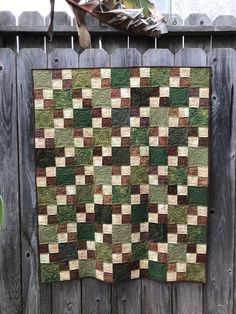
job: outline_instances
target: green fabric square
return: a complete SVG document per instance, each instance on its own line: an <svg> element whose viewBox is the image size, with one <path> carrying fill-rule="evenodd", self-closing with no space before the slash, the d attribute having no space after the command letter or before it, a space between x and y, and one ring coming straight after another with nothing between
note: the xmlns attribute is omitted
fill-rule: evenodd
<svg viewBox="0 0 236 314"><path fill-rule="evenodd" d="M53 114L53 110L35 110L35 125L36 129L41 128L52 128L54 127Z"/></svg>
<svg viewBox="0 0 236 314"><path fill-rule="evenodd" d="M58 205L57 208L57 212L58 220L59 224L65 224L69 223L76 222L76 210L75 205Z"/></svg>
<svg viewBox="0 0 236 314"><path fill-rule="evenodd" d="M96 254L96 260L106 262L112 262L112 245L110 244L101 243L97 243L95 244Z"/></svg>
<svg viewBox="0 0 236 314"><path fill-rule="evenodd" d="M112 206L110 205L105 205L95 204L95 216L96 222L101 223L107 224L111 224L112 222Z"/></svg>
<svg viewBox="0 0 236 314"><path fill-rule="evenodd" d="M210 69L208 68L191 68L190 77L190 86L193 87L209 87L210 81Z"/></svg>
<svg viewBox="0 0 236 314"><path fill-rule="evenodd" d="M58 242L57 235L57 225L40 225L39 228L39 243L42 244L52 243L56 243Z"/></svg>
<svg viewBox="0 0 236 314"><path fill-rule="evenodd" d="M187 246L186 244L174 244L168 243L168 263L182 262L186 262L186 258Z"/></svg>
<svg viewBox="0 0 236 314"><path fill-rule="evenodd" d="M72 82L73 88L90 88L91 86L91 74L90 70L82 69L75 69L77 70L72 70Z"/></svg>
<svg viewBox="0 0 236 314"><path fill-rule="evenodd" d="M53 93L53 102L55 109L61 109L68 108L72 108L73 104L72 103L72 91L68 89L69 90L54 90Z"/></svg>
<svg viewBox="0 0 236 314"><path fill-rule="evenodd" d="M131 183L134 185L144 184L148 184L149 183L148 172L148 167L146 166L132 166L131 169Z"/></svg>
<svg viewBox="0 0 236 314"><path fill-rule="evenodd" d="M203 264L193 264L187 263L186 267L187 279L188 281L192 281L205 283L205 265Z"/></svg>
<svg viewBox="0 0 236 314"><path fill-rule="evenodd" d="M207 127L208 125L208 109L196 108L190 108L189 115L189 125L193 127Z"/></svg>
<svg viewBox="0 0 236 314"><path fill-rule="evenodd" d="M205 244L207 241L207 230L205 226L202 226L188 225L187 228L188 239L188 243L192 243Z"/></svg>
<svg viewBox="0 0 236 314"><path fill-rule="evenodd" d="M96 185L108 185L112 184L112 168L108 166L100 166L102 167L97 166L99 167L94 167L94 181Z"/></svg>
<svg viewBox="0 0 236 314"><path fill-rule="evenodd" d="M149 278L162 281L165 281L167 276L167 264L165 263L150 261L149 262Z"/></svg>
<svg viewBox="0 0 236 314"><path fill-rule="evenodd" d="M169 86L170 70L169 68L151 68L150 71L150 76L151 86Z"/></svg>
<svg viewBox="0 0 236 314"><path fill-rule="evenodd" d="M112 164L115 165L130 165L130 148L128 147L113 147L112 150Z"/></svg>
<svg viewBox="0 0 236 314"><path fill-rule="evenodd" d="M113 185L112 188L112 202L118 204L130 204L131 200L131 190L130 186L119 186Z"/></svg>
<svg viewBox="0 0 236 314"><path fill-rule="evenodd" d="M94 88L93 90L92 88L92 105L95 107L111 107L111 89L98 89Z"/></svg>
<svg viewBox="0 0 236 314"><path fill-rule="evenodd" d="M169 108L159 107L161 108L150 108L150 126L155 127L165 127L169 126Z"/></svg>
<svg viewBox="0 0 236 314"><path fill-rule="evenodd" d="M149 144L149 140L148 129L144 128L131 128L131 144L135 146L148 146Z"/></svg>
<svg viewBox="0 0 236 314"><path fill-rule="evenodd" d="M208 165L208 148L202 148L196 147L198 148L189 147L189 153L188 164L189 166L193 166L198 167L198 166L207 167Z"/></svg>
<svg viewBox="0 0 236 314"><path fill-rule="evenodd" d="M33 72L34 88L37 89L51 89L52 87L52 71L50 70L34 70Z"/></svg>
<svg viewBox="0 0 236 314"><path fill-rule="evenodd" d="M153 166L156 165L167 165L168 157L168 153L167 148L163 147L149 147L149 164Z"/></svg>
<svg viewBox="0 0 236 314"><path fill-rule="evenodd" d="M56 188L54 187L38 187L37 189L37 193L38 203L39 205L43 205L56 204Z"/></svg>
<svg viewBox="0 0 236 314"><path fill-rule="evenodd" d="M208 189L205 187L193 187L189 186L188 189L188 204L191 205L207 206L208 202Z"/></svg>
<svg viewBox="0 0 236 314"><path fill-rule="evenodd" d="M78 240L82 240L93 241L95 240L94 234L95 236L95 225L92 223L77 223L77 236Z"/></svg>
<svg viewBox="0 0 236 314"><path fill-rule="evenodd" d="M170 106L175 107L184 107L189 105L189 90L188 88L176 87L171 87L170 90Z"/></svg>
<svg viewBox="0 0 236 314"><path fill-rule="evenodd" d="M114 87L129 87L130 85L130 69L128 68L112 68L111 71L111 86Z"/></svg>
<svg viewBox="0 0 236 314"><path fill-rule="evenodd" d="M162 186L150 185L149 188L149 199L151 203L166 204L167 204L167 186Z"/></svg>
<svg viewBox="0 0 236 314"><path fill-rule="evenodd" d="M112 133L111 128L94 128L93 131L93 138L94 146L111 146L111 139Z"/></svg>
<svg viewBox="0 0 236 314"><path fill-rule="evenodd" d="M76 165L80 166L91 165L93 164L93 149L91 148L75 148L75 159Z"/></svg>
<svg viewBox="0 0 236 314"><path fill-rule="evenodd" d="M74 130L72 129L55 129L55 146L58 148L63 147L67 147L74 146L74 138L73 140L74 134Z"/></svg>
<svg viewBox="0 0 236 314"><path fill-rule="evenodd" d="M77 128L88 128L92 127L92 115L91 110L86 108L87 109L74 109L74 127Z"/></svg>
<svg viewBox="0 0 236 314"><path fill-rule="evenodd" d="M92 203L94 202L93 185L80 185L82 186L77 186L76 190L77 200L78 203Z"/></svg>
<svg viewBox="0 0 236 314"><path fill-rule="evenodd" d="M170 127L169 130L169 140L168 142L169 146L188 146L188 128L184 128Z"/></svg>
<svg viewBox="0 0 236 314"><path fill-rule="evenodd" d="M125 127L130 125L130 109L128 108L121 108L117 109L112 109L112 126L115 127Z"/></svg>
<svg viewBox="0 0 236 314"><path fill-rule="evenodd" d="M35 149L35 161L36 167L50 167L55 166L55 153L54 149Z"/></svg>
<svg viewBox="0 0 236 314"><path fill-rule="evenodd" d="M188 169L185 167L177 166L179 167L170 167L172 166L168 167L168 179L169 185L187 185L187 181Z"/></svg>
<svg viewBox="0 0 236 314"><path fill-rule="evenodd" d="M112 228L112 243L130 243L131 239L131 225L129 224L123 224L119 225L113 225Z"/></svg>
<svg viewBox="0 0 236 314"><path fill-rule="evenodd" d="M161 224L149 223L149 240L151 241L160 242L164 243L167 242L167 235L168 231L167 226L166 224Z"/></svg>
<svg viewBox="0 0 236 314"><path fill-rule="evenodd" d="M59 265L55 264L41 264L40 268L41 272L41 278L42 282L60 281L60 270Z"/></svg>
<svg viewBox="0 0 236 314"><path fill-rule="evenodd" d="M187 206L183 206L177 205L179 206L173 206L169 205L168 208L168 223L171 224L187 224Z"/></svg>
<svg viewBox="0 0 236 314"><path fill-rule="evenodd" d="M148 257L148 243L145 241L142 242L132 243L132 261L143 259L147 259Z"/></svg>
<svg viewBox="0 0 236 314"><path fill-rule="evenodd" d="M59 243L59 260L62 262L64 262L72 260L77 260L78 258L78 243L76 242L73 242L69 243Z"/></svg>
<svg viewBox="0 0 236 314"><path fill-rule="evenodd" d="M140 87L138 88L131 88L131 107L148 107L149 105L149 99L151 91L151 88L147 87Z"/></svg>
<svg viewBox="0 0 236 314"><path fill-rule="evenodd" d="M56 181L57 185L75 185L75 171L74 167L57 167L56 170Z"/></svg>
<svg viewBox="0 0 236 314"><path fill-rule="evenodd" d="M114 282L121 282L132 279L131 278L131 264L129 263L125 263L121 264L113 264L113 278Z"/></svg>
<svg viewBox="0 0 236 314"><path fill-rule="evenodd" d="M79 260L79 276L80 278L87 277L95 277L96 273L96 260L90 259L86 260Z"/></svg>
<svg viewBox="0 0 236 314"><path fill-rule="evenodd" d="M131 211L132 223L135 224L141 223L143 222L147 222L148 220L148 208L146 203L142 203L144 204L140 204L132 205L131 207Z"/></svg>

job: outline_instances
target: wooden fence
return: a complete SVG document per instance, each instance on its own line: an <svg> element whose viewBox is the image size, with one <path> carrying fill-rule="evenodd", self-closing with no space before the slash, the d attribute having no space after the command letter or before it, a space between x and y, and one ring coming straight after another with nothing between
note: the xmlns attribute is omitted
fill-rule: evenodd
<svg viewBox="0 0 236 314"><path fill-rule="evenodd" d="M18 27L13 14L0 11L0 70L0 193L3 197L6 206L4 224L0 234L0 314L13 314L17 313L30 314L67 314L71 313L86 314L217 314L236 314L235 263L235 199L236 89L236 51L231 48L236 48L236 19L221 17L212 22L205 15L192 15L184 23L177 17L169 17L169 34L157 41L147 38L129 37L100 25L91 25L94 48L101 44L104 49L95 48L82 51L78 46L74 27L70 25L71 21L65 13L59 13L56 18L57 23L54 42L49 43L46 38L46 29L43 18L37 13L24 12L18 20ZM212 84L211 129L210 154L210 203L209 212L207 284L185 283L164 283L148 280L135 280L120 284L108 284L90 278L64 283L40 284L38 277L38 257L34 168L34 146L32 89L31 68L48 68L108 66L141 66L139 65L174 66L212 66ZM73 42L75 50L71 49Z"/></svg>

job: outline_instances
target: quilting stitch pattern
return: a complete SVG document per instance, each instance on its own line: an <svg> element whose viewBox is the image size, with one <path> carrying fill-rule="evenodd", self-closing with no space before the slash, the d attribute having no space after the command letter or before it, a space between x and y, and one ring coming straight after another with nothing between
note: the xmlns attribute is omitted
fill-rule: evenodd
<svg viewBox="0 0 236 314"><path fill-rule="evenodd" d="M35 118L35 151L40 263L42 282L71 280L89 276L108 282L118 282L138 278L147 278L165 281L192 281L205 282L208 184L208 132L209 86L210 70L206 68L170 68L143 67L139 68L116 68L33 70Z"/></svg>

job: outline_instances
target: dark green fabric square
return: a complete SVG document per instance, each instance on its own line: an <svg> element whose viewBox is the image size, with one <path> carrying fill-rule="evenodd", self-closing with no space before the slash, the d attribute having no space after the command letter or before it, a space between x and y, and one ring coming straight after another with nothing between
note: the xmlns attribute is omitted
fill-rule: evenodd
<svg viewBox="0 0 236 314"><path fill-rule="evenodd" d="M35 149L35 161L36 167L50 167L55 166L55 153L54 149Z"/></svg>
<svg viewBox="0 0 236 314"><path fill-rule="evenodd" d="M93 90L92 88L92 105L95 107L111 107L111 89L100 88L98 89L94 88Z"/></svg>
<svg viewBox="0 0 236 314"><path fill-rule="evenodd" d="M113 147L112 150L112 164L115 165L130 165L130 148L128 147Z"/></svg>
<svg viewBox="0 0 236 314"><path fill-rule="evenodd" d="M149 183L148 172L148 167L146 166L132 166L131 169L131 183L134 185L144 184L148 184Z"/></svg>
<svg viewBox="0 0 236 314"><path fill-rule="evenodd" d="M168 167L168 179L169 185L187 185L187 181L188 169L185 167L178 166L176 167L170 167L172 166Z"/></svg>
<svg viewBox="0 0 236 314"><path fill-rule="evenodd" d="M90 88L91 86L91 71L86 69L76 69L72 70L72 82L73 88Z"/></svg>
<svg viewBox="0 0 236 314"><path fill-rule="evenodd" d="M78 258L78 243L76 242L72 242L70 243L59 243L59 259L60 261L64 261L77 260Z"/></svg>
<svg viewBox="0 0 236 314"><path fill-rule="evenodd" d="M64 147L69 147L74 146L74 131L71 127L70 129L55 129L55 147L59 148Z"/></svg>
<svg viewBox="0 0 236 314"><path fill-rule="evenodd" d="M60 270L59 265L50 263L52 264L41 264L40 268L41 270L41 281L44 282L59 281L60 279Z"/></svg>
<svg viewBox="0 0 236 314"><path fill-rule="evenodd" d="M87 277L95 277L96 273L96 260L90 259L86 260L79 260L79 276L80 278Z"/></svg>
<svg viewBox="0 0 236 314"><path fill-rule="evenodd" d="M167 276L167 264L165 263L150 261L149 262L149 278L162 281L165 281Z"/></svg>
<svg viewBox="0 0 236 314"><path fill-rule="evenodd" d="M82 186L77 186L76 190L77 198L77 202L80 203L92 203L94 202L93 185L80 185Z"/></svg>
<svg viewBox="0 0 236 314"><path fill-rule="evenodd" d="M112 245L110 244L101 243L97 243L95 244L96 254L96 260L100 261L107 262L111 263L112 261Z"/></svg>
<svg viewBox="0 0 236 314"><path fill-rule="evenodd" d="M182 262L186 262L186 258L187 246L186 244L175 244L169 243L168 246L168 262L171 263Z"/></svg>
<svg viewBox="0 0 236 314"><path fill-rule="evenodd" d="M190 281L200 282L205 283L205 265L203 264L193 264L187 263L186 270L187 276L187 280Z"/></svg>
<svg viewBox="0 0 236 314"><path fill-rule="evenodd" d="M148 243L144 241L142 242L132 243L132 261L143 259L147 259L148 257Z"/></svg>
<svg viewBox="0 0 236 314"><path fill-rule="evenodd" d="M148 146L149 144L149 140L148 129L144 128L131 128L131 144L135 146Z"/></svg>
<svg viewBox="0 0 236 314"><path fill-rule="evenodd" d="M65 224L69 223L76 222L76 210L75 205L58 205L57 208L57 212L58 220L59 224Z"/></svg>
<svg viewBox="0 0 236 314"><path fill-rule="evenodd" d="M152 89L147 87L145 88L139 87L141 88L131 88L131 107L148 107L149 105L149 98L151 90Z"/></svg>
<svg viewBox="0 0 236 314"><path fill-rule="evenodd" d="M130 69L128 68L112 68L111 71L111 86L114 87L129 87L130 85Z"/></svg>
<svg viewBox="0 0 236 314"><path fill-rule="evenodd" d="M189 115L189 125L193 127L207 127L208 125L208 109L196 108L190 108Z"/></svg>
<svg viewBox="0 0 236 314"><path fill-rule="evenodd" d="M131 241L131 225L129 224L122 224L118 225L113 225L112 228L112 243L130 243Z"/></svg>
<svg viewBox="0 0 236 314"><path fill-rule="evenodd" d="M113 185L112 188L112 202L118 204L130 204L131 200L131 190L130 186L123 186Z"/></svg>
<svg viewBox="0 0 236 314"><path fill-rule="evenodd" d="M207 206L208 204L208 189L205 187L193 187L189 186L188 189L188 204L191 205Z"/></svg>
<svg viewBox="0 0 236 314"><path fill-rule="evenodd" d="M112 129L110 128L94 128L93 131L93 142L94 146L111 146Z"/></svg>
<svg viewBox="0 0 236 314"><path fill-rule="evenodd" d="M35 127L36 129L43 128L53 128L54 126L54 124L53 117L54 119L53 110L35 110Z"/></svg>
<svg viewBox="0 0 236 314"><path fill-rule="evenodd" d="M57 109L72 108L73 105L72 100L72 90L68 89L66 90L53 90L53 100L54 108Z"/></svg>
<svg viewBox="0 0 236 314"><path fill-rule="evenodd" d="M37 197L38 203L39 205L43 205L56 204L56 188L54 187L38 187L37 190Z"/></svg>
<svg viewBox="0 0 236 314"><path fill-rule="evenodd" d="M91 110L86 108L87 109L74 109L74 127L77 128L88 128L92 127L92 115Z"/></svg>
<svg viewBox="0 0 236 314"><path fill-rule="evenodd" d="M114 282L122 282L131 279L131 264L129 263L124 263L122 264L114 264L113 267L113 278Z"/></svg>
<svg viewBox="0 0 236 314"><path fill-rule="evenodd" d="M110 205L105 205L95 204L95 216L96 222L100 223L111 224L112 222L112 206Z"/></svg>
<svg viewBox="0 0 236 314"><path fill-rule="evenodd" d="M170 70L169 68L151 68L150 71L150 76L151 86L169 86Z"/></svg>
<svg viewBox="0 0 236 314"><path fill-rule="evenodd" d="M80 166L91 165L93 164L93 149L91 148L75 148L75 159L76 165Z"/></svg>
<svg viewBox="0 0 236 314"><path fill-rule="evenodd" d="M176 87L171 87L170 90L170 106L175 107L184 107L189 105L189 90L188 88Z"/></svg>
<svg viewBox="0 0 236 314"><path fill-rule="evenodd" d="M75 185L75 171L74 167L57 167L56 170L56 181L57 185Z"/></svg>
<svg viewBox="0 0 236 314"><path fill-rule="evenodd" d="M168 142L169 146L188 146L188 128L184 128L170 127L169 130L169 140Z"/></svg>
<svg viewBox="0 0 236 314"><path fill-rule="evenodd" d="M168 157L168 153L167 148L163 147L149 147L149 164L153 166L156 165L167 165Z"/></svg>
<svg viewBox="0 0 236 314"><path fill-rule="evenodd" d="M150 241L161 242L163 243L167 242L167 231L168 233L167 225L165 224L161 224L149 223L149 239Z"/></svg>
<svg viewBox="0 0 236 314"><path fill-rule="evenodd" d="M187 224L187 206L183 206L177 205L179 206L173 206L169 205L168 208L168 223L171 224Z"/></svg>
<svg viewBox="0 0 236 314"><path fill-rule="evenodd" d="M187 226L188 242L188 243L192 243L205 244L207 240L207 230L205 226L201 226L189 225Z"/></svg>
<svg viewBox="0 0 236 314"><path fill-rule="evenodd" d="M193 87L209 87L210 79L210 69L208 68L191 68L190 77L190 86Z"/></svg>
<svg viewBox="0 0 236 314"><path fill-rule="evenodd" d="M115 127L122 127L129 126L130 124L130 109L128 108L120 108L118 109L112 109L112 126Z"/></svg>
<svg viewBox="0 0 236 314"><path fill-rule="evenodd" d="M78 240L82 240L93 241L95 240L94 234L95 236L95 227L93 223L77 223L77 236Z"/></svg>
<svg viewBox="0 0 236 314"><path fill-rule="evenodd" d="M143 222L147 222L148 220L148 208L146 203L142 204L140 204L132 205L131 209L132 219L132 223L135 224L141 223Z"/></svg>

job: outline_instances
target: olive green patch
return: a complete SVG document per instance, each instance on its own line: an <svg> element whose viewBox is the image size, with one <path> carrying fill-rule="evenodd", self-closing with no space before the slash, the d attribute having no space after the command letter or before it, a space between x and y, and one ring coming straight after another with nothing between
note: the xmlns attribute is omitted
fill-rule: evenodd
<svg viewBox="0 0 236 314"><path fill-rule="evenodd" d="M94 167L94 181L96 185L110 185L112 182L112 168L108 166L103 166L99 167Z"/></svg>
<svg viewBox="0 0 236 314"><path fill-rule="evenodd" d="M75 69L77 70L72 70L72 82L73 88L91 88L91 74L90 70L82 69Z"/></svg>
<svg viewBox="0 0 236 314"><path fill-rule="evenodd" d="M187 171L188 171L186 167L182 167L180 166L178 167L168 167L168 179L169 185L187 185Z"/></svg>
<svg viewBox="0 0 236 314"><path fill-rule="evenodd" d="M90 259L86 260L80 260L79 263L79 276L80 278L87 277L95 277L96 271L96 260Z"/></svg>
<svg viewBox="0 0 236 314"><path fill-rule="evenodd" d="M188 239L188 243L197 243L204 244L206 243L207 231L206 227L204 226L198 226L188 225L187 229Z"/></svg>
<svg viewBox="0 0 236 314"><path fill-rule="evenodd" d="M197 147L197 148L190 147L188 148L189 152L188 163L189 166L202 167L207 167L208 165L208 148Z"/></svg>
<svg viewBox="0 0 236 314"><path fill-rule="evenodd" d="M186 270L187 275L187 279L188 281L203 282L204 284L205 280L205 265L203 264L193 264L187 263Z"/></svg>
<svg viewBox="0 0 236 314"><path fill-rule="evenodd" d="M148 167L146 166L132 166L131 169L131 183L135 185L142 184L148 184L149 180L148 175Z"/></svg>
<svg viewBox="0 0 236 314"><path fill-rule="evenodd" d="M94 146L111 146L111 142L112 130L111 128L97 128L93 129L93 140Z"/></svg>
<svg viewBox="0 0 236 314"><path fill-rule="evenodd" d="M100 261L109 262L111 263L112 261L112 245L110 244L101 243L97 243L95 244L96 254L96 260Z"/></svg>
<svg viewBox="0 0 236 314"><path fill-rule="evenodd" d="M169 123L169 108L150 108L150 126L155 127L168 127Z"/></svg>
<svg viewBox="0 0 236 314"><path fill-rule="evenodd" d="M121 225L113 225L112 228L112 242L115 243L130 243L131 239L131 225L129 224L123 224Z"/></svg>
<svg viewBox="0 0 236 314"><path fill-rule="evenodd" d="M92 88L92 105L95 107L111 107L111 89L98 89L94 88L93 90Z"/></svg>
<svg viewBox="0 0 236 314"><path fill-rule="evenodd" d="M168 223L171 224L187 224L187 206L183 206L177 205L179 206L173 206L169 205L168 208Z"/></svg>
<svg viewBox="0 0 236 314"><path fill-rule="evenodd" d="M130 69L128 68L112 68L111 71L111 86L114 87L129 87L130 85Z"/></svg>
<svg viewBox="0 0 236 314"><path fill-rule="evenodd" d="M150 78L151 86L169 86L170 70L170 68L151 68L150 71Z"/></svg>
<svg viewBox="0 0 236 314"><path fill-rule="evenodd" d="M189 115L189 125L193 127L207 127L208 125L208 109L196 108L190 108Z"/></svg>
<svg viewBox="0 0 236 314"><path fill-rule="evenodd" d="M74 130L69 128L67 129L55 129L55 146L58 148L65 147L69 147L74 146Z"/></svg>
<svg viewBox="0 0 236 314"><path fill-rule="evenodd" d="M44 282L59 281L60 279L59 271L60 273L59 265L57 264L41 264L40 271L41 269L41 278L42 282Z"/></svg>
<svg viewBox="0 0 236 314"><path fill-rule="evenodd" d="M149 198L151 203L166 204L167 204L167 186L160 186L150 185L149 188Z"/></svg>
<svg viewBox="0 0 236 314"><path fill-rule="evenodd" d="M39 240L40 244L51 243L56 243L58 242L57 235L57 225L40 225L39 228Z"/></svg>
<svg viewBox="0 0 236 314"><path fill-rule="evenodd" d="M52 87L52 71L48 70L41 71L39 70L34 70L33 72L34 88L37 89L51 89Z"/></svg>
<svg viewBox="0 0 236 314"><path fill-rule="evenodd" d="M70 90L54 90L53 93L53 102L55 109L61 109L68 108L72 108L72 91Z"/></svg>
<svg viewBox="0 0 236 314"><path fill-rule="evenodd" d="M79 185L81 186L77 186L76 190L77 200L78 203L93 203L94 201L93 185Z"/></svg>
<svg viewBox="0 0 236 314"><path fill-rule="evenodd" d="M131 189L130 186L123 186L113 185L112 188L112 202L118 204L130 204L131 193Z"/></svg>
<svg viewBox="0 0 236 314"><path fill-rule="evenodd" d="M182 262L186 262L186 258L187 246L186 244L173 244L169 243L168 246L168 261L169 263Z"/></svg>
<svg viewBox="0 0 236 314"><path fill-rule="evenodd" d="M190 86L193 87L209 87L210 77L210 69L206 68L191 68L190 77Z"/></svg>
<svg viewBox="0 0 236 314"><path fill-rule="evenodd" d="M91 148L75 148L75 159L76 165L81 166L92 165L93 163L93 149Z"/></svg>
<svg viewBox="0 0 236 314"><path fill-rule="evenodd" d="M148 129L144 128L131 128L131 144L135 146L148 146L149 144Z"/></svg>
<svg viewBox="0 0 236 314"><path fill-rule="evenodd" d="M54 127L53 116L53 110L35 110L35 127L38 128L52 128Z"/></svg>
<svg viewBox="0 0 236 314"><path fill-rule="evenodd" d="M43 205L56 204L56 188L54 187L38 187L37 189L37 193L38 203L39 205Z"/></svg>
<svg viewBox="0 0 236 314"><path fill-rule="evenodd" d="M57 208L57 212L58 220L59 224L65 224L69 223L76 222L76 210L75 205L58 205Z"/></svg>

